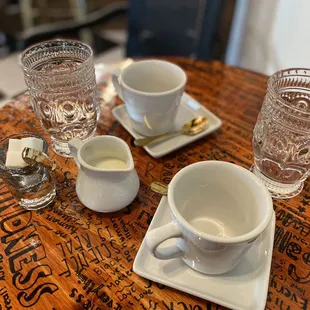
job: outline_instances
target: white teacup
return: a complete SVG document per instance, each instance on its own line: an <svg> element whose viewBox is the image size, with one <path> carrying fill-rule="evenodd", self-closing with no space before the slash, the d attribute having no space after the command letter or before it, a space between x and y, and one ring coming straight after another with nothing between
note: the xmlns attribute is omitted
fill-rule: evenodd
<svg viewBox="0 0 310 310"><path fill-rule="evenodd" d="M249 171L239 166L230 163L218 161L204 161L187 166L175 175L168 187L168 199L172 221L166 225L147 232L146 243L149 249L156 258L163 259L170 259L179 256L192 268L200 272L210 274L221 274L232 270L237 264L256 239L267 227L272 217L273 211L273 205L271 197L267 189L257 177ZM170 238L177 238L175 245L168 247L157 247Z"/></svg>
<svg viewBox="0 0 310 310"><path fill-rule="evenodd" d="M112 75L113 84L119 96L125 103L134 130L138 133L145 136L152 136L165 133L173 129L175 116L183 93L187 78L185 72L178 66L169 62L157 60L146 60L135 62L130 65L120 72L120 76Z"/></svg>

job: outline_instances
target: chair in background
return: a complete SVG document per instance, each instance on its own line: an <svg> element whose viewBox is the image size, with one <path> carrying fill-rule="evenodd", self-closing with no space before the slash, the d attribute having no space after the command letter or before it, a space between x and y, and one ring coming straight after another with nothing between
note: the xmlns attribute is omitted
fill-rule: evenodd
<svg viewBox="0 0 310 310"><path fill-rule="evenodd" d="M129 23L127 49L127 57L146 56L175 55L184 56L205 60L217 58L219 57L213 53L217 38L217 31L219 28L222 12L227 2L220 0L131 0L129 11Z"/></svg>
<svg viewBox="0 0 310 310"><path fill-rule="evenodd" d="M128 38L125 53L127 57L142 57L167 55L182 56L205 60L216 59L223 59L226 49L228 35L225 39L220 30L229 27L224 32L228 33L233 13L235 0L226 1L220 0L130 0L128 1L114 1L93 12L89 13L80 20L60 21L55 24L41 25L27 29L19 34L16 39L17 43L16 50L22 50L33 43L58 37L73 37L82 30L90 30L99 25L101 26L107 22L121 15L129 17ZM96 54L118 45L105 39L101 47L97 47L99 40L95 39L92 45Z"/></svg>
<svg viewBox="0 0 310 310"><path fill-rule="evenodd" d="M56 24L51 24L41 25L27 29L19 34L16 39L17 43L17 50L22 50L31 45L40 41L52 39L58 37L75 37L79 31L84 30L88 30L95 26L102 25L110 21L116 17L127 14L128 8L128 1L115 1L107 5L102 8L90 13L88 13L86 17L80 20L66 21L61 21ZM109 44L115 45L106 41L106 45L105 49L109 48ZM94 41L94 45L97 43ZM94 47L96 50L96 46L93 46Z"/></svg>
<svg viewBox="0 0 310 310"><path fill-rule="evenodd" d="M23 26L23 30L28 30L36 27L43 24L51 24L56 22L60 20L72 20L76 22L82 22L87 20L88 8L88 0L64 0L55 4L55 0L42 0L38 1L32 0L19 0L20 12ZM86 29L81 31L80 36L83 41L87 41L87 43L91 43L92 34Z"/></svg>

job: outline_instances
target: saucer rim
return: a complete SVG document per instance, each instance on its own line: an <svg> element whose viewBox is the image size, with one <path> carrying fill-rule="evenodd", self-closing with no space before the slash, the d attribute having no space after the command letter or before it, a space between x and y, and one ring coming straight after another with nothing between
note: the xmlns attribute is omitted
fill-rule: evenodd
<svg viewBox="0 0 310 310"><path fill-rule="evenodd" d="M180 142L175 144L173 148L169 147L164 149L160 151L154 151L147 146L143 146L147 153L154 158L158 158L162 157L179 149L204 137L210 134L219 129L222 125L222 120L216 115L207 108L200 103L194 98L188 94L189 93L184 92L181 101L179 109L181 109L184 104L182 100L186 100L187 102L190 100L194 101L198 106L199 104L199 108L204 116L208 116L213 118L215 122L213 126L208 128L197 135L189 136L187 141ZM128 114L125 103L117 106L112 109L112 113L115 118L130 135L135 139L144 137L139 134L132 128L131 124L127 124L123 122L123 119L120 114L121 110L125 109L125 114L126 112L128 116ZM176 136L171 138L171 140L179 138ZM195 109L189 107L193 110ZM159 144L162 142L158 142Z"/></svg>
<svg viewBox="0 0 310 310"><path fill-rule="evenodd" d="M141 244L134 261L133 266L133 271L137 274L142 277L165 285L178 291L187 293L192 295L217 304L225 307L237 310L254 310L251 308L241 307L238 305L227 302L222 300L218 297L210 295L209 296L207 292L203 294L194 290L187 286L182 285L164 279L159 276L154 275L147 272L145 263L141 269L140 264L145 260L143 256L145 251L146 255L151 255L146 246L145 239L149 230L151 230L155 224L154 219L156 219L156 212L159 217L158 210L163 208L168 205L168 201L167 197L162 197L158 205L157 209ZM260 289L260 298L257 298L256 310L264 310L266 305L267 298L269 285L269 281L271 269L273 247L276 222L275 212L274 210L269 224L267 225L266 230L270 229L270 232L266 235L264 239L268 238L270 252L268 256L266 264L264 265L264 269L267 273L264 279L264 283ZM199 276L203 276L203 274L197 271L193 270L193 272L197 272ZM162 214L166 210L160 210ZM185 266L186 269L191 267Z"/></svg>

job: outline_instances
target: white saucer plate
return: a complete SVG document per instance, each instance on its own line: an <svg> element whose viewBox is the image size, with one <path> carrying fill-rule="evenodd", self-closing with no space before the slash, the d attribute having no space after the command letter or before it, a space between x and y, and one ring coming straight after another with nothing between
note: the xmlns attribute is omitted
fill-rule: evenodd
<svg viewBox="0 0 310 310"><path fill-rule="evenodd" d="M246 310L261 310L265 309L268 287L272 255L275 226L275 216L274 214L268 227L252 246L235 269L223 275L211 276L201 274L193 270L184 263L182 259L178 258L167 260L159 260L152 256L147 248L144 239L135 259L133 267L134 272L143 277L148 279L188 293L231 309ZM149 228L151 230L166 224L171 220L167 198L163 197L159 205ZM174 241L171 239L161 246L168 246Z"/></svg>
<svg viewBox="0 0 310 310"><path fill-rule="evenodd" d="M175 130L181 129L181 128L185 122L199 116L204 116L208 118L209 122L208 127L202 132L196 135L192 136L180 135L174 136L162 141L154 143L144 147L144 148L152 157L157 158L161 157L171 152L197 140L211 133L221 127L221 120L211 112L186 93L184 93L182 97L180 105L175 122ZM125 104L114 107L112 112L114 116L121 124L135 139L143 137L133 130L129 116L126 109Z"/></svg>

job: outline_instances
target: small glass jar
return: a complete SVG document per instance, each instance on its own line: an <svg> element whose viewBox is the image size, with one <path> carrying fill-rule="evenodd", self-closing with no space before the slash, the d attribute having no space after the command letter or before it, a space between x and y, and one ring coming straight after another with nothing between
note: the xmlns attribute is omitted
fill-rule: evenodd
<svg viewBox="0 0 310 310"><path fill-rule="evenodd" d="M52 41L46 41L30 47L24 51L21 57L21 62L23 66L25 81L29 91L31 105L43 128L50 134L54 151L60 155L70 158L70 151L68 147L68 141L75 137L84 140L92 136L96 132L97 121L99 117L99 94L96 83L92 49L87 45L77 41L69 40L56 40Z"/></svg>
<svg viewBox="0 0 310 310"><path fill-rule="evenodd" d="M9 139L20 139L30 137L34 137L43 140L43 152L48 155L48 144L44 138L34 133L21 133L8 136L0 141L0 176L7 185L12 194L19 202L21 206L28 210L37 210L47 206L52 202L56 196L55 184L52 176L48 168L44 167L39 164L30 165L22 168L9 168L5 166L6 159L9 142Z"/></svg>
<svg viewBox="0 0 310 310"><path fill-rule="evenodd" d="M253 148L255 161L252 170L265 184L274 198L288 198L296 196L302 190L304 182L308 176L310 171L310 70L306 69L288 69L277 72L269 78L267 90L262 108L259 115L254 129L253 142Z"/></svg>

